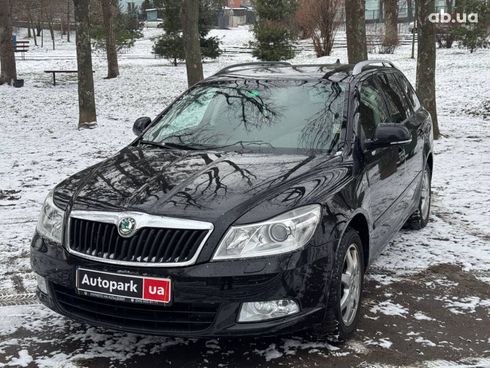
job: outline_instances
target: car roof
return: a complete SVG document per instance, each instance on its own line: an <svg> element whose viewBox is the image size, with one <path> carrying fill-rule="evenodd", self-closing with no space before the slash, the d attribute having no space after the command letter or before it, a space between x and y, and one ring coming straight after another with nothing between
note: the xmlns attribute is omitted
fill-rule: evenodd
<svg viewBox="0 0 490 368"><path fill-rule="evenodd" d="M365 61L355 64L342 64L338 59L336 63L328 64L307 64L295 65L285 62L256 62L237 64L226 67L207 79L213 81L218 80L241 79L259 79L296 80L319 80L324 79L337 82L342 81L348 82L358 75L364 74L370 70L389 67L396 68L392 63L384 60L373 60ZM376 65L381 63L381 67Z"/></svg>

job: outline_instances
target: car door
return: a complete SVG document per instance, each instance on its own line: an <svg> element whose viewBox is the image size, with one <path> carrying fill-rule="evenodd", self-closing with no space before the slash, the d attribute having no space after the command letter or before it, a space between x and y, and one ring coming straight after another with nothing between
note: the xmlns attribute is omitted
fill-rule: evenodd
<svg viewBox="0 0 490 368"><path fill-rule="evenodd" d="M412 136L416 139L416 144L412 141L413 150L411 153L415 158L407 161L407 170L414 179L416 184L420 180L420 176L425 164L424 149L425 137L427 134L427 129L430 128L429 117L428 112L421 108L420 103L413 88L404 75L400 73L397 73L392 75L394 76L401 87L401 91L410 108L410 115L406 126L412 132Z"/></svg>
<svg viewBox="0 0 490 368"><path fill-rule="evenodd" d="M399 171L398 181L398 185L402 188L393 212L402 225L408 215L410 215L416 195L416 190L423 163L423 139L420 122L415 116L408 100L394 72L379 73L380 85L384 93L390 116L390 122L402 125L408 129L412 137L412 142L399 146L400 154L404 169Z"/></svg>
<svg viewBox="0 0 490 368"><path fill-rule="evenodd" d="M405 169L402 151L397 145L371 150L364 149L364 164L369 188L366 200L368 210L373 223L373 235L374 255L380 251L381 247L392 234L395 223L391 214L394 204L405 188L400 185L400 179ZM386 104L384 95L377 77L372 76L362 82L360 87L359 108L359 117L361 146L365 147L366 142L374 139L376 127L381 124L390 122L390 114Z"/></svg>

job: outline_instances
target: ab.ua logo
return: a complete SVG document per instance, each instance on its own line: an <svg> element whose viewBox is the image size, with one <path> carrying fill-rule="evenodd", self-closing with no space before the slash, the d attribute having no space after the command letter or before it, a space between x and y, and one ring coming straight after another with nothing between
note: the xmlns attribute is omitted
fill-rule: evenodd
<svg viewBox="0 0 490 368"><path fill-rule="evenodd" d="M478 23L478 13L471 13L467 14L465 13L455 13L454 16L448 13L441 9L439 13L432 13L428 16L428 20L433 23Z"/></svg>

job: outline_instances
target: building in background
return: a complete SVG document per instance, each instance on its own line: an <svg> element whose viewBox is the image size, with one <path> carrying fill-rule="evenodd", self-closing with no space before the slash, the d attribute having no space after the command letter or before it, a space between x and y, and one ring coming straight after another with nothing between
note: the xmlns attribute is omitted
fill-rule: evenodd
<svg viewBox="0 0 490 368"><path fill-rule="evenodd" d="M365 17L367 22L371 23L384 22L383 4L383 0L366 0L366 4ZM414 20L415 10L415 0L398 0L398 14L399 22L411 22ZM442 10L447 11L449 7L454 6L454 0L435 0L435 4L436 12L439 12L442 8Z"/></svg>
<svg viewBox="0 0 490 368"><path fill-rule="evenodd" d="M216 25L220 28L230 28L248 24L254 24L256 18L252 0L226 0L225 5L219 15ZM366 5L365 14L367 23L377 23L384 22L383 5L383 0L366 0ZM399 9L398 14L399 22L413 22L415 13L415 0L398 0L398 5ZM120 7L124 11L131 9L141 8L144 0L119 0ZM160 21L162 16L161 9L147 9L143 13L148 21ZM439 12L441 9L447 11L449 7L454 6L455 0L435 0L436 12Z"/></svg>
<svg viewBox="0 0 490 368"><path fill-rule="evenodd" d="M255 13L252 7L252 0L228 0L222 10L218 16L218 28L230 28L255 23Z"/></svg>
<svg viewBox="0 0 490 368"><path fill-rule="evenodd" d="M238 8L242 7L247 8L252 8L253 6L252 0L228 0L226 6L230 8Z"/></svg>
<svg viewBox="0 0 490 368"><path fill-rule="evenodd" d="M150 9L146 9L145 11L146 17L146 21L149 22L157 22L162 21L163 9L152 8Z"/></svg>
<svg viewBox="0 0 490 368"><path fill-rule="evenodd" d="M140 8L144 0L119 0L119 4L121 8L123 11L127 11L129 9L133 9Z"/></svg>
<svg viewBox="0 0 490 368"><path fill-rule="evenodd" d="M241 6L241 0L228 0L227 3L227 7L232 8L240 8Z"/></svg>

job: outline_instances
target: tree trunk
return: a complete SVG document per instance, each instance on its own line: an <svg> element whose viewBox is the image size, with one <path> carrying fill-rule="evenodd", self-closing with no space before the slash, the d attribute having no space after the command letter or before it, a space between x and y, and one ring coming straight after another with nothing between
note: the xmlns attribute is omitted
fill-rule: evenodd
<svg viewBox="0 0 490 368"><path fill-rule="evenodd" d="M38 46L37 41L36 31L35 30L34 23L31 12L29 10L28 19L29 17L28 24L28 28L32 30L31 33L34 39L35 46Z"/></svg>
<svg viewBox="0 0 490 368"><path fill-rule="evenodd" d="M0 0L0 61L1 65L0 78L0 84L6 83L10 84L17 79L15 55L12 40L12 20L11 5L10 0Z"/></svg>
<svg viewBox="0 0 490 368"><path fill-rule="evenodd" d="M398 4L397 0L384 0L384 20L385 30L383 42L383 46L395 48L398 44L398 29L397 25L398 11Z"/></svg>
<svg viewBox="0 0 490 368"><path fill-rule="evenodd" d="M200 44L200 37L198 28L199 10L199 1L191 0L183 0L182 7L182 23L184 47L186 62L188 85L191 86L203 79L203 71Z"/></svg>
<svg viewBox="0 0 490 368"><path fill-rule="evenodd" d="M435 89L436 53L436 48L435 27L434 23L430 22L428 18L430 14L435 12L435 0L418 0L416 4L417 8L418 52L417 58L416 85L417 94L421 100L422 106L428 110L432 118L434 139L438 139L440 135L437 116Z"/></svg>
<svg viewBox="0 0 490 368"><path fill-rule="evenodd" d="M70 17L71 13L70 6L70 2L73 0L67 0L67 42L71 42L70 37L70 30L71 32L70 25L71 20Z"/></svg>
<svg viewBox="0 0 490 368"><path fill-rule="evenodd" d="M102 11L103 15L104 26L106 39L106 52L107 56L108 72L107 79L114 78L119 75L118 58L117 52L115 35L114 28L114 17L117 10L117 6L115 0L101 0Z"/></svg>
<svg viewBox="0 0 490 368"><path fill-rule="evenodd" d="M52 42L53 50L55 50L55 38L53 24L51 19L48 24L50 34Z"/></svg>
<svg viewBox="0 0 490 368"><path fill-rule="evenodd" d="M365 14L365 4L364 0L345 0L346 24L347 45L348 57L348 62L353 64L367 59L367 46L366 37Z"/></svg>
<svg viewBox="0 0 490 368"><path fill-rule="evenodd" d="M89 128L95 126L96 120L96 112L93 75L92 66L91 45L89 15L89 0L74 0L75 19L77 24L76 37L77 64L78 66L78 87L79 109L79 128Z"/></svg>
<svg viewBox="0 0 490 368"><path fill-rule="evenodd" d="M31 22L32 33L35 45L36 46L38 46L36 33L35 31L34 24Z"/></svg>

